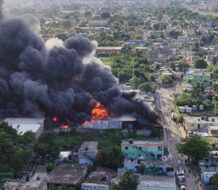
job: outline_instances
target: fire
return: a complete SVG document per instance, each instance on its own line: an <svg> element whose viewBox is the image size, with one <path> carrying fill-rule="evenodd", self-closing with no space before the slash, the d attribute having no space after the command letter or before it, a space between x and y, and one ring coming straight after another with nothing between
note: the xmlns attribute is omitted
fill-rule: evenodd
<svg viewBox="0 0 218 190"><path fill-rule="evenodd" d="M102 119L108 118L109 114L108 112L103 106L100 102L96 102L95 106L94 107L91 111L92 119L92 121L94 121Z"/></svg>
<svg viewBox="0 0 218 190"><path fill-rule="evenodd" d="M58 118L54 116L52 119L52 123L53 121L54 123L58 121Z"/></svg>
<svg viewBox="0 0 218 190"><path fill-rule="evenodd" d="M66 129L70 128L70 126L65 124L66 125L61 125L60 128L62 129Z"/></svg>
<svg viewBox="0 0 218 190"><path fill-rule="evenodd" d="M98 120L100 120L108 118L109 116L108 110L104 108L104 107L101 103L96 101L97 100L91 99L89 103L90 106L92 106L91 113L91 120L89 120L93 123ZM89 121L85 121L82 125L83 126L87 125Z"/></svg>
<svg viewBox="0 0 218 190"><path fill-rule="evenodd" d="M97 120L108 118L109 114L107 110L105 109L101 103L94 100L92 100L89 102L93 104L93 101L95 105L94 106L91 111L92 118L91 121L93 122Z"/></svg>

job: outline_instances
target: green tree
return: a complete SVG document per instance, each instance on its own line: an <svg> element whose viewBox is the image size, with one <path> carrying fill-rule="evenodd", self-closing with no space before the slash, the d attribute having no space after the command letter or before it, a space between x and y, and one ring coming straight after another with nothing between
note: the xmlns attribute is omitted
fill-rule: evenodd
<svg viewBox="0 0 218 190"><path fill-rule="evenodd" d="M194 67L198 69L206 69L208 65L206 61L202 58L197 58L199 59L194 60Z"/></svg>
<svg viewBox="0 0 218 190"><path fill-rule="evenodd" d="M33 133L30 131L28 131L21 136L21 140L22 144L28 144L32 142L33 138Z"/></svg>
<svg viewBox="0 0 218 190"><path fill-rule="evenodd" d="M210 184L214 186L215 189L218 189L218 173L217 173L213 175L210 180Z"/></svg>
<svg viewBox="0 0 218 190"><path fill-rule="evenodd" d="M150 82L146 82L141 84L138 86L139 89L151 92L154 92L155 90L155 89L154 85Z"/></svg>
<svg viewBox="0 0 218 190"><path fill-rule="evenodd" d="M16 130L9 126L5 123L1 123L0 126L0 156L0 179L8 176L9 175L14 177L18 177L19 174L22 169L27 162L29 157L30 157L31 153L29 149L26 144L23 144L24 142L21 135L18 135Z"/></svg>
<svg viewBox="0 0 218 190"><path fill-rule="evenodd" d="M198 50L199 52L199 47L200 49L199 44L200 43L196 42L192 45L192 50L197 52Z"/></svg>
<svg viewBox="0 0 218 190"><path fill-rule="evenodd" d="M114 146L112 147L106 148L101 150L100 153L99 157L97 161L97 165L114 169L116 169L122 166L123 160L123 156L121 152L120 147Z"/></svg>
<svg viewBox="0 0 218 190"><path fill-rule="evenodd" d="M204 90L204 88L202 84L198 82L199 83L194 84L193 86L192 95L194 98L198 98L200 94L202 94Z"/></svg>
<svg viewBox="0 0 218 190"><path fill-rule="evenodd" d="M130 84L132 84L136 89L140 83L140 79L138 77L134 76L129 80Z"/></svg>
<svg viewBox="0 0 218 190"><path fill-rule="evenodd" d="M126 170L124 173L119 176L119 178L118 183L112 183L111 188L109 189L114 190L136 190L137 188L137 180L135 176L134 175L133 171L129 170Z"/></svg>
<svg viewBox="0 0 218 190"><path fill-rule="evenodd" d="M169 84L173 82L172 77L173 76L167 75L163 75L163 74L159 76L158 80L163 84Z"/></svg>
<svg viewBox="0 0 218 190"><path fill-rule="evenodd" d="M192 99L193 99L191 95L185 92L181 93L176 99L176 105L181 106L187 105L191 105L192 103Z"/></svg>
<svg viewBox="0 0 218 190"><path fill-rule="evenodd" d="M210 149L210 144L204 139L200 136L196 134L191 134L190 136L184 139L183 139L181 143L177 144L177 150L181 153L187 156L197 165L199 160L204 158L208 153Z"/></svg>
<svg viewBox="0 0 218 190"><path fill-rule="evenodd" d="M49 156L50 158L55 159L58 155L61 149L61 145L60 144L57 140L57 138L56 134L52 133L45 133L44 135L40 137L38 141L35 145L34 148L34 150L38 155L43 156Z"/></svg>

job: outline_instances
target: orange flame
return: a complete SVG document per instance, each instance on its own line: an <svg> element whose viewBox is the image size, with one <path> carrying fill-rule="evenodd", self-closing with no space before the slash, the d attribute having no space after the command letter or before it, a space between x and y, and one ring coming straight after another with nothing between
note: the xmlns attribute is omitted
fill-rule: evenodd
<svg viewBox="0 0 218 190"><path fill-rule="evenodd" d="M71 127L68 125L61 125L60 128L63 129L67 129Z"/></svg>
<svg viewBox="0 0 218 190"><path fill-rule="evenodd" d="M100 102L96 102L95 106L94 107L91 111L92 119L92 121L94 121L102 119L108 118L109 114L108 112L103 106Z"/></svg>
<svg viewBox="0 0 218 190"><path fill-rule="evenodd" d="M58 121L58 118L54 116L52 119L52 123L53 121L54 123Z"/></svg>
<svg viewBox="0 0 218 190"><path fill-rule="evenodd" d="M94 107L91 110L91 117L92 115L91 122L93 123L98 120L100 120L108 118L109 116L108 110L104 108L104 107L101 103L96 101L97 100L91 99L89 103L91 105L95 105L91 107ZM85 121L82 125L83 126L87 125L89 121Z"/></svg>

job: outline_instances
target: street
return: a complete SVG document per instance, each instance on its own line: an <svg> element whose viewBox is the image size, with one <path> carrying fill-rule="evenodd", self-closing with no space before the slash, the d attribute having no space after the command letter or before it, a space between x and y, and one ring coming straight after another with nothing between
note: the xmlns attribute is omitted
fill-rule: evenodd
<svg viewBox="0 0 218 190"><path fill-rule="evenodd" d="M171 119L171 112L173 105L172 100L170 96L171 92L175 91L175 89L174 88L170 88L166 89L162 88L161 89L157 91L157 96L156 103L157 107L161 110L161 116L162 124L164 128L164 140L169 150L169 159L172 159L172 161L175 171L179 168L181 168L185 170L186 176L186 186L187 190L202 190L202 188L197 181L199 180L193 175L195 174L191 173L191 169L186 166L185 163L185 157L177 152L176 148L176 144L178 144L182 138L186 136L184 131L173 121Z"/></svg>

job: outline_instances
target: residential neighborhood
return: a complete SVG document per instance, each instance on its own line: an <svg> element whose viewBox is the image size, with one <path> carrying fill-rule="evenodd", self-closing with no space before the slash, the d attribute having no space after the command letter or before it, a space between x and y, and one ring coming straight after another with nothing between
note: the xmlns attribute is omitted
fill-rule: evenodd
<svg viewBox="0 0 218 190"><path fill-rule="evenodd" d="M70 1L66 0L22 0L18 1L0 0L0 164L0 189L5 190L218 190L218 0L91 0Z"/></svg>

